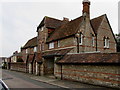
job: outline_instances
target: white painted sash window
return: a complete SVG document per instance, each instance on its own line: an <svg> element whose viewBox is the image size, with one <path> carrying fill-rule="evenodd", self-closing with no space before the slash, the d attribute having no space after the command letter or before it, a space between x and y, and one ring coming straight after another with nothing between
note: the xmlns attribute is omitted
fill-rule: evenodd
<svg viewBox="0 0 120 90"><path fill-rule="evenodd" d="M84 44L83 43L83 35L84 34L80 33L79 42L80 45Z"/></svg>
<svg viewBox="0 0 120 90"><path fill-rule="evenodd" d="M37 47L34 47L34 52L37 52Z"/></svg>
<svg viewBox="0 0 120 90"><path fill-rule="evenodd" d="M52 43L49 43L49 49L55 48L54 47L54 42L50 42Z"/></svg>

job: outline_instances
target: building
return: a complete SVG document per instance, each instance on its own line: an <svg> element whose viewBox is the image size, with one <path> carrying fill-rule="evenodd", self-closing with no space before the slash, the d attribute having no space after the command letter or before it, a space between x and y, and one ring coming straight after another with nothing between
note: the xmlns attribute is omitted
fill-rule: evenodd
<svg viewBox="0 0 120 90"><path fill-rule="evenodd" d="M76 54L77 53L92 53L96 52L105 53L115 53L116 51L116 42L115 37L106 14L102 15L92 19L90 17L90 2L87 0L83 0L83 5L82 16L79 17L73 20L69 21L69 19L65 18L62 20L60 20L45 16L39 25L37 29L38 36L37 40L38 44L38 52L41 53L42 53L42 59L44 67L42 71L43 71L43 74L54 74L54 63L57 59L62 57L68 53Z"/></svg>
<svg viewBox="0 0 120 90"><path fill-rule="evenodd" d="M19 62L23 62L22 58L22 54L19 52L18 54L18 51L15 51L11 57L11 62L15 62L13 63Z"/></svg>

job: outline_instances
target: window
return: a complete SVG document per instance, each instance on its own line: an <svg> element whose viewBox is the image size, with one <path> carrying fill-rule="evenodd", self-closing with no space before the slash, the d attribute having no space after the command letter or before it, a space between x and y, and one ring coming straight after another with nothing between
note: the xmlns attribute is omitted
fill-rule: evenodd
<svg viewBox="0 0 120 90"><path fill-rule="evenodd" d="M41 43L40 45L40 52L42 50Z"/></svg>
<svg viewBox="0 0 120 90"><path fill-rule="evenodd" d="M28 49L26 49L26 53L28 53Z"/></svg>
<svg viewBox="0 0 120 90"><path fill-rule="evenodd" d="M79 42L80 45L84 44L83 43L83 35L84 34L80 33Z"/></svg>
<svg viewBox="0 0 120 90"><path fill-rule="evenodd" d="M50 42L52 43L49 43L49 49L55 48L54 47L54 42Z"/></svg>
<svg viewBox="0 0 120 90"><path fill-rule="evenodd" d="M34 47L34 52L37 52L37 47Z"/></svg>
<svg viewBox="0 0 120 90"><path fill-rule="evenodd" d="M42 43L41 50L44 50L44 43Z"/></svg>
<svg viewBox="0 0 120 90"><path fill-rule="evenodd" d="M58 41L58 47L60 47L60 41Z"/></svg>
<svg viewBox="0 0 120 90"><path fill-rule="evenodd" d="M94 46L94 42L95 38L96 37L92 36L92 46Z"/></svg>
<svg viewBox="0 0 120 90"><path fill-rule="evenodd" d="M108 37L106 39L104 36L104 48L109 48L109 43L110 41Z"/></svg>
<svg viewBox="0 0 120 90"><path fill-rule="evenodd" d="M44 27L41 27L41 31L45 30L44 29Z"/></svg>

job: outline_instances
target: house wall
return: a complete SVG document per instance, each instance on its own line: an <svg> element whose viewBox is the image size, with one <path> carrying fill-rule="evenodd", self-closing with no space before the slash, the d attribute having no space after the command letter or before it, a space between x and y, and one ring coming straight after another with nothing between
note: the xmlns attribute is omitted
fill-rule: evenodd
<svg viewBox="0 0 120 90"><path fill-rule="evenodd" d="M109 25L108 24L107 20L104 16L104 18L98 30L97 39L97 43L98 51L104 52L107 53L111 53L116 52L116 43L113 36L112 32ZM110 47L108 48L104 48L104 38L103 40L104 37L105 36L109 37L110 43Z"/></svg>
<svg viewBox="0 0 120 90"><path fill-rule="evenodd" d="M55 67L55 73L54 73L57 78L61 78L62 75L62 79L67 80L77 81L91 84L105 86L109 87L120 88L120 81L119 76L120 78L120 74L119 70L120 66L116 65L108 65L110 64L106 65L68 65L66 64L62 65L62 69L61 71L61 66L60 64L56 64ZM62 70L62 74L61 72Z"/></svg>
<svg viewBox="0 0 120 90"><path fill-rule="evenodd" d="M22 49L22 58L25 63L27 59L27 57L28 53L27 55L26 50L27 49Z"/></svg>
<svg viewBox="0 0 120 90"><path fill-rule="evenodd" d="M84 21L82 23L81 27L78 32L79 34L81 32L83 35L83 44L81 45L79 45L79 51L82 52L91 52L96 51L96 43L95 45L96 41L94 39L94 47L92 44L92 39L93 35L92 37L93 34L95 39L96 39L95 34L91 26L90 21L88 17L86 17Z"/></svg>

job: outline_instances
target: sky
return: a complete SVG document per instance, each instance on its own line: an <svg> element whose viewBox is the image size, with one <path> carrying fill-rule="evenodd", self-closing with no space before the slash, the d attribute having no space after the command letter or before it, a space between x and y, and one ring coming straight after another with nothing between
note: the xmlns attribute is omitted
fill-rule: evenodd
<svg viewBox="0 0 120 90"><path fill-rule="evenodd" d="M24 46L25 43L30 39L38 35L36 31L38 26L44 17L45 16L47 16L62 20L64 16L65 17L69 18L69 20L71 20L81 16L83 7L82 2L84 0L0 0L0 56L8 57L12 55L14 51L20 51L20 47ZM114 33L117 34L118 32L118 1L120 0L109 0L109 3L108 0L90 0L91 3L90 8L90 15L91 19L99 16L105 14L107 14L107 16L109 20Z"/></svg>

